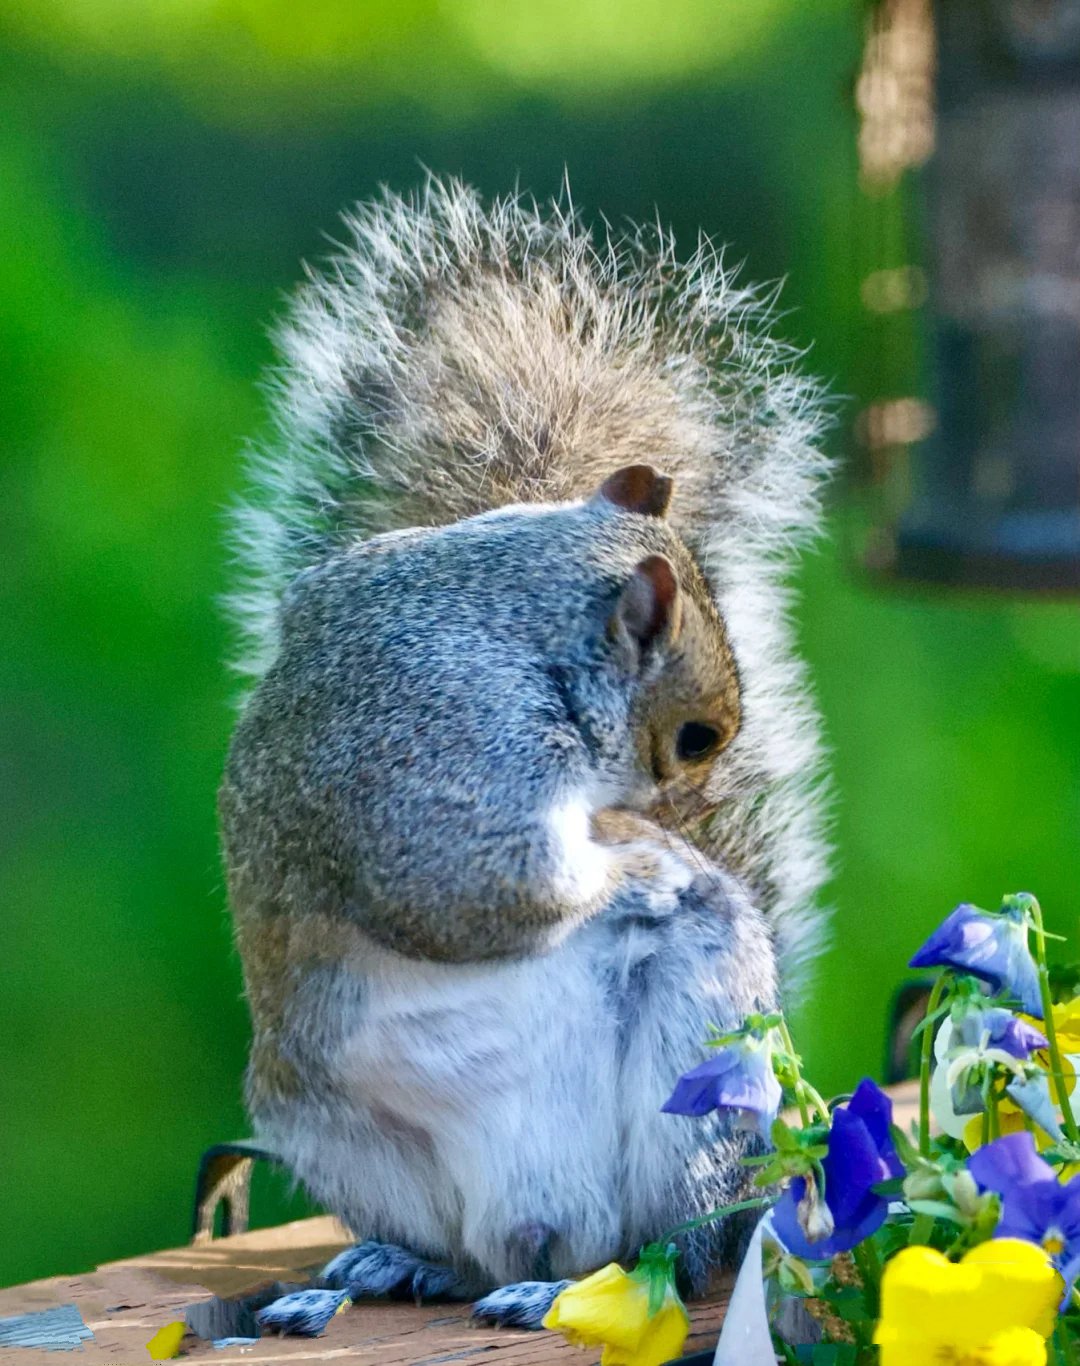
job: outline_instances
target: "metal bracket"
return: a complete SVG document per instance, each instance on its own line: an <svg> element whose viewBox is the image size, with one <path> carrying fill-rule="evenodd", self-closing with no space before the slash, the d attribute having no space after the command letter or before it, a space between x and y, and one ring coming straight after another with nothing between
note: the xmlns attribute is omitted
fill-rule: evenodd
<svg viewBox="0 0 1080 1366"><path fill-rule="evenodd" d="M276 1166L280 1164L280 1157L252 1140L237 1140L211 1146L202 1155L197 1176L191 1244L204 1244L213 1241L216 1215L219 1204L223 1210L221 1237L246 1231L249 1223L250 1186L255 1161L264 1161Z"/></svg>
<svg viewBox="0 0 1080 1366"><path fill-rule="evenodd" d="M918 1075L917 1062L913 1055L915 1031L925 1016L933 983L923 980L904 982L894 993L889 1014L884 1080L886 1085L894 1084Z"/></svg>

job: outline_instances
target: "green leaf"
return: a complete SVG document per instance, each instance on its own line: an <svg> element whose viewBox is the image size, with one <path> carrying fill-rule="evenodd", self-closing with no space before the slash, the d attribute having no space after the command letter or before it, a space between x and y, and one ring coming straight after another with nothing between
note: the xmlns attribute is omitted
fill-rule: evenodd
<svg viewBox="0 0 1080 1366"><path fill-rule="evenodd" d="M936 1219L943 1219L961 1226L966 1222L955 1207L943 1202L928 1200L909 1201L909 1208L915 1213L928 1215Z"/></svg>
<svg viewBox="0 0 1080 1366"><path fill-rule="evenodd" d="M1080 1162L1080 1144L1072 1143L1066 1139L1062 1139L1051 1147L1040 1154L1044 1159L1053 1164L1075 1163Z"/></svg>
<svg viewBox="0 0 1080 1366"><path fill-rule="evenodd" d="M844 1322L853 1325L863 1324L871 1322L872 1317L867 1309L864 1296L862 1291L854 1290L850 1296L838 1297L829 1297L830 1306Z"/></svg>
<svg viewBox="0 0 1080 1366"><path fill-rule="evenodd" d="M921 1160L919 1150L899 1126L892 1124L891 1129L891 1135L898 1155L905 1168L910 1168Z"/></svg>
<svg viewBox="0 0 1080 1366"><path fill-rule="evenodd" d="M952 1010L952 1000L947 998L932 1013L925 1016L915 1027L910 1034L912 1039L921 1035L926 1029L934 1026L946 1015Z"/></svg>
<svg viewBox="0 0 1080 1366"><path fill-rule="evenodd" d="M870 1188L876 1195L886 1198L902 1194L905 1177L896 1177L875 1184Z"/></svg>
<svg viewBox="0 0 1080 1366"><path fill-rule="evenodd" d="M911 1232L915 1224L915 1220L902 1217L896 1219L892 1219L883 1226L879 1233L880 1249L883 1263L887 1261L897 1252L911 1242ZM926 1221L932 1229L932 1221Z"/></svg>
<svg viewBox="0 0 1080 1366"><path fill-rule="evenodd" d="M777 1270L776 1279L781 1289L787 1293L802 1296L811 1296L815 1294L814 1280L810 1269L803 1260L792 1255L787 1255L781 1258Z"/></svg>
<svg viewBox="0 0 1080 1366"><path fill-rule="evenodd" d="M854 1344L815 1344L810 1360L813 1366L856 1366L858 1350Z"/></svg>
<svg viewBox="0 0 1080 1366"><path fill-rule="evenodd" d="M773 1123L770 1135L774 1146L778 1152L797 1152L800 1146L796 1135L783 1119L778 1117Z"/></svg>

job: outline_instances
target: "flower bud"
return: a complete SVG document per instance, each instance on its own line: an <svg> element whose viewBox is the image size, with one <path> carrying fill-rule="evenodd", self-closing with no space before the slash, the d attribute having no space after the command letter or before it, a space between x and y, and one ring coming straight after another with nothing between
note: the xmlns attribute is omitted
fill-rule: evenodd
<svg viewBox="0 0 1080 1366"><path fill-rule="evenodd" d="M833 1218L825 1201L821 1199L813 1172L806 1177L805 1192L797 1207L797 1216L799 1224L810 1243L819 1242L832 1236L835 1227Z"/></svg>
<svg viewBox="0 0 1080 1366"><path fill-rule="evenodd" d="M909 1173L903 1181L902 1191L906 1201L939 1200L944 1195L940 1173L928 1166L917 1168Z"/></svg>
<svg viewBox="0 0 1080 1366"><path fill-rule="evenodd" d="M950 1182L952 1198L961 1214L970 1219L976 1216L984 1202L980 1195L978 1186L974 1178L968 1170L962 1169L953 1174Z"/></svg>

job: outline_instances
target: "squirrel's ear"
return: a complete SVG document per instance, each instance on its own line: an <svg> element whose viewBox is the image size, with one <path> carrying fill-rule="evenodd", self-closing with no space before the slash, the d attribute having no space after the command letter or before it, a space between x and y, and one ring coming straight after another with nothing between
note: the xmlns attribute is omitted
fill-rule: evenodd
<svg viewBox="0 0 1080 1366"><path fill-rule="evenodd" d="M616 638L629 638L639 651L647 649L663 636L673 640L679 632L682 611L679 587L674 568L668 559L660 554L646 557L638 564L622 592L610 623L610 630Z"/></svg>
<svg viewBox="0 0 1080 1366"><path fill-rule="evenodd" d="M602 500L624 510L651 517L665 517L670 504L674 486L671 478L658 472L649 465L641 464L621 468L607 478L594 496L594 500Z"/></svg>

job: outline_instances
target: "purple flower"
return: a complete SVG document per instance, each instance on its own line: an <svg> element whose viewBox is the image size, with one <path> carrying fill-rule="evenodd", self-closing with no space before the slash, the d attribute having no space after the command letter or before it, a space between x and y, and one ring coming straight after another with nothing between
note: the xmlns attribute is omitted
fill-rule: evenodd
<svg viewBox="0 0 1080 1366"><path fill-rule="evenodd" d="M1027 923L1022 912L1011 910L992 915L969 904L960 904L945 920L910 960L910 967L948 967L956 971L969 973L987 982L996 991L1006 990L1020 1001L1025 1012L1038 1018L1043 1014L1036 967L1028 947Z"/></svg>
<svg viewBox="0 0 1080 1366"><path fill-rule="evenodd" d="M934 1047L938 1063L931 1086L931 1109L940 1126L953 1137L963 1137L966 1117L985 1110L984 1083L987 1068L1009 1077L1009 1086L1027 1087L1015 1100L1022 1108L1039 1102L1039 1098L1028 1084L1024 1064L1036 1050L1048 1046L1045 1036L1033 1026L1002 1008L968 1003L961 1009L957 1006L938 1032Z"/></svg>
<svg viewBox="0 0 1080 1366"><path fill-rule="evenodd" d="M1002 1137L979 1149L968 1160L968 1169L980 1186L998 1193L1002 1201L1002 1214L994 1237L1020 1239L1037 1244L1050 1255L1066 1283L1066 1297L1080 1270L1080 1175L1063 1184L1059 1181L1053 1168L1038 1156L1032 1134L1023 1132Z"/></svg>
<svg viewBox="0 0 1080 1366"><path fill-rule="evenodd" d="M779 1109L782 1091L773 1069L771 1048L768 1042L749 1034L717 1049L712 1056L679 1079L671 1096L662 1107L663 1112L695 1116L700 1116L718 1108L738 1112L738 1126L768 1136Z"/></svg>
<svg viewBox="0 0 1080 1366"><path fill-rule="evenodd" d="M824 1198L833 1226L832 1235L812 1241L807 1237L799 1217L800 1204L805 1212L813 1207L807 1199L807 1182L802 1178L795 1178L773 1208L772 1221L775 1232L791 1254L812 1259L823 1259L848 1250L871 1235L886 1219L888 1201L874 1192L874 1185L904 1173L890 1134L893 1107L888 1097L871 1081L864 1078L848 1104L835 1108L828 1138L828 1153L822 1162L825 1178Z"/></svg>
<svg viewBox="0 0 1080 1366"><path fill-rule="evenodd" d="M1048 1042L1044 1034L1026 1021L1019 1018L1010 1011L1000 1007L992 1007L984 1010L973 1012L963 1019L960 1030L964 1042L971 1044L977 1043L985 1030L988 1036L986 1046L1000 1050L1019 1060L1027 1060L1036 1050L1048 1047Z"/></svg>

